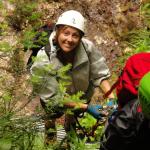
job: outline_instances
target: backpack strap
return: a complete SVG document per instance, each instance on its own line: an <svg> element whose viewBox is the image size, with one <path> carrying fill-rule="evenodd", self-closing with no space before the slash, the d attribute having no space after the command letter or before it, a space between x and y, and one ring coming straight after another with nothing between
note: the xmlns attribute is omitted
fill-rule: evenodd
<svg viewBox="0 0 150 150"><path fill-rule="evenodd" d="M45 47L44 49L46 54L47 54L47 55L50 61L50 57L51 47L49 43L48 43Z"/></svg>
<svg viewBox="0 0 150 150"><path fill-rule="evenodd" d="M117 80L114 82L109 91L108 91L102 96L105 98L107 98L117 86L119 83L120 78L123 72L123 70L121 70L120 74Z"/></svg>

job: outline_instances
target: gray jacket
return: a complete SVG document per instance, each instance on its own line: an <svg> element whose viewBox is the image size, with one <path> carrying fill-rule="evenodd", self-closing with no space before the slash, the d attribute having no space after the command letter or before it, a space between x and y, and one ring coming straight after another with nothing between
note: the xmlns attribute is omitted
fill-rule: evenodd
<svg viewBox="0 0 150 150"><path fill-rule="evenodd" d="M104 58L101 54L96 48L93 44L93 43L86 39L82 38L82 39L79 45L76 50L77 51L70 75L72 79L72 93L77 93L75 92L81 91L85 92L87 96L85 97L90 100L93 90L92 92L91 87L95 87L99 86L102 80L106 79L110 76L110 72L105 62ZM50 101L54 101L54 97L57 97L58 83L57 79L55 77L51 72L47 73L45 72L48 72L48 69L42 73L38 74L38 78L43 79L44 79L44 82L42 82L42 85L36 87L37 89L37 93L43 101L44 102ZM49 66L51 64L53 65L53 69L57 70L63 66L63 65L56 56L57 51L55 47L52 42L52 37L50 37L50 44L51 48L50 57L48 57L43 48L38 52L36 61L34 63L31 68L31 72L33 76L36 75L37 70L38 70L45 67L45 66Z"/></svg>

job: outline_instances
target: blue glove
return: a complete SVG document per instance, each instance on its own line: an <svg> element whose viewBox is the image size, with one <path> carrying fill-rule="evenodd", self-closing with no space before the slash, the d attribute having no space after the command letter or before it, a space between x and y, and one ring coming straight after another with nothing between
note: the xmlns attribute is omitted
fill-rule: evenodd
<svg viewBox="0 0 150 150"><path fill-rule="evenodd" d="M106 106L107 106L111 108L116 108L117 107L117 103L115 98L110 98L108 102L107 101Z"/></svg>
<svg viewBox="0 0 150 150"><path fill-rule="evenodd" d="M94 118L99 119L100 119L104 116L101 112L101 111L103 107L100 105L88 105L87 112L93 116Z"/></svg>

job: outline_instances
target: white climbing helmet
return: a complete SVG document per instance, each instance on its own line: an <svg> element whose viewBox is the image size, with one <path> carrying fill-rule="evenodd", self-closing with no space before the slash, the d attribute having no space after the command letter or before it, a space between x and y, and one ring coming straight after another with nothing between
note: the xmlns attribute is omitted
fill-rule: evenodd
<svg viewBox="0 0 150 150"><path fill-rule="evenodd" d="M56 23L56 27L58 25L68 25L76 28L83 32L84 35L85 31L85 20L83 16L82 16L80 12L74 10L70 10L68 11L67 11L62 14L61 14Z"/></svg>

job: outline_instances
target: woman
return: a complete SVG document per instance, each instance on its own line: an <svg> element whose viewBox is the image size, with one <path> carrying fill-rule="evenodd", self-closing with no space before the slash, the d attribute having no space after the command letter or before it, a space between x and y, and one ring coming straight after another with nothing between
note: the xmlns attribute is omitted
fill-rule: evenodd
<svg viewBox="0 0 150 150"><path fill-rule="evenodd" d="M105 94L110 88L110 86L107 80L110 76L110 72L105 62L104 58L101 54L95 47L92 42L84 38L83 37L85 33L85 20L83 16L77 11L73 10L70 10L63 13L58 19L56 23L55 31L53 31L49 38L49 44L47 47L43 48L38 52L37 57L43 58L35 61L31 69L33 76L37 73L35 72L47 65L53 64L53 70L57 70L64 66L68 64L72 65L68 73L71 78L71 85L67 87L67 91L70 95L82 91L85 93L84 96L87 100L88 103L94 91L94 87L100 87ZM45 106L46 106L48 102L54 103L54 99L58 97L57 91L58 91L59 82L50 72L51 76L47 76L43 73L40 77L40 79L47 78L47 81L42 88L38 89L37 92L41 99L41 102L45 109L49 117L54 124L56 117L61 117L62 113L58 113L58 108L59 104L53 104L53 111L48 110ZM64 104L64 107L70 108L79 107L84 111L88 112L96 118L101 118L101 114L99 110L102 107L99 105L89 105L89 107L87 103L80 102L82 103L76 103L71 101ZM70 125L74 124L74 120L73 115L66 115L66 130L70 130ZM49 58L44 49L47 49L48 46L49 52ZM110 93L109 98L114 98L114 94Z"/></svg>

